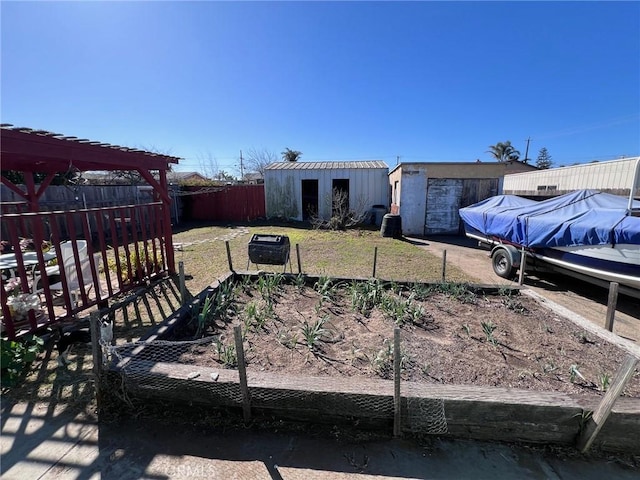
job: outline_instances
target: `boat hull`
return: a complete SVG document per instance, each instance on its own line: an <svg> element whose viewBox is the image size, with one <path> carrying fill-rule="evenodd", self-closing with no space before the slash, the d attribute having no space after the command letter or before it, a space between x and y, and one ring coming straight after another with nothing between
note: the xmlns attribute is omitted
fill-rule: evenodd
<svg viewBox="0 0 640 480"><path fill-rule="evenodd" d="M540 262L604 282L615 282L636 290L640 293L640 245L632 244L626 244L610 245L558 247L539 249L525 249L527 254ZM488 237L465 224L466 236L492 246L499 245L512 245L520 250L522 246L505 241L496 237Z"/></svg>
<svg viewBox="0 0 640 480"><path fill-rule="evenodd" d="M640 245L626 244L618 245L579 246L565 247L559 247L536 250L531 252L532 256L549 264L553 265L601 280L618 283L636 289L640 289Z"/></svg>

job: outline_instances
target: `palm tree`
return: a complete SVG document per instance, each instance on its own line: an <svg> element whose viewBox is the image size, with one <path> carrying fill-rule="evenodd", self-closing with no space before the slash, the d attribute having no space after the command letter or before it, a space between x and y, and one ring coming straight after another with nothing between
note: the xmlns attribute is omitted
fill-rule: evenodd
<svg viewBox="0 0 640 480"><path fill-rule="evenodd" d="M503 162L515 160L519 160L520 152L514 148L509 140L505 142L499 142L495 145L489 146L490 150L488 152L499 162Z"/></svg>
<svg viewBox="0 0 640 480"><path fill-rule="evenodd" d="M283 161L296 162L301 157L302 153L302 152L286 148L285 151L281 152L283 160Z"/></svg>

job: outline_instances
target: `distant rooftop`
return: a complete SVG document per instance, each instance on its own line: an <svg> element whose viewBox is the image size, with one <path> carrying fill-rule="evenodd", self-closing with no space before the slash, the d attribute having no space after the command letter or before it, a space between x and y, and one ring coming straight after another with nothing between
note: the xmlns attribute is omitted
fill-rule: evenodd
<svg viewBox="0 0 640 480"><path fill-rule="evenodd" d="M283 161L270 164L266 168L266 170L293 170L346 169L389 169L386 163L382 161L341 161L319 162L295 162Z"/></svg>

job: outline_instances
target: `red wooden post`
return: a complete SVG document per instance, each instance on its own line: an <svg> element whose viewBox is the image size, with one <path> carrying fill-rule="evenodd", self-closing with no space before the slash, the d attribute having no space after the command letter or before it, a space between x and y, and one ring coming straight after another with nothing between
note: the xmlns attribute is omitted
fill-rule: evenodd
<svg viewBox="0 0 640 480"><path fill-rule="evenodd" d="M136 218L136 207L131 207L127 207L127 228L131 227L131 235L135 253L135 263L134 267L136 272L136 278L139 282L143 277L143 265L141 255L140 246L138 241L137 226L135 223Z"/></svg>
<svg viewBox="0 0 640 480"><path fill-rule="evenodd" d="M104 273L106 281L107 287L108 296L113 296L113 288L111 282L111 278L110 271L108 267L108 262L106 252L107 247L106 242L104 228L104 220L101 209L95 209L94 211L97 229L98 241L100 248L102 260L104 268Z"/></svg>
<svg viewBox="0 0 640 480"><path fill-rule="evenodd" d="M27 187L26 197L29 207L29 212L35 213L39 210L38 203L33 176L32 172L24 172L23 178L24 178L26 189Z"/></svg>
<svg viewBox="0 0 640 480"><path fill-rule="evenodd" d="M84 234L87 241L87 252L89 259L89 265L90 267L94 292L97 302L100 302L101 298L101 294L99 286L99 272L95 262L92 236L90 232L90 227L89 210L82 210L81 214ZM84 307L89 303L88 298L88 291L87 296L83 295L82 303ZM84 290L84 283L88 283L86 279L83 279L82 284Z"/></svg>
<svg viewBox="0 0 640 480"><path fill-rule="evenodd" d="M108 211L109 222L109 226L111 233L111 240L114 251L116 266L118 286L119 291L123 289L123 284L121 272L122 272L122 266L120 258L120 251L119 253L120 242L118 237L115 219L115 215L117 208L113 208Z"/></svg>
<svg viewBox="0 0 640 480"><path fill-rule="evenodd" d="M149 254L149 247L147 231L147 226L144 206L136 206L135 209L137 226L138 224L140 227L140 240L142 245L142 249L144 253L144 257L145 269L147 276L151 276L154 271L154 267L152 263L151 258Z"/></svg>
<svg viewBox="0 0 640 480"><path fill-rule="evenodd" d="M172 274L176 274L172 237L171 219L170 208L171 205L170 198L160 197L163 205L164 222L164 235L167 264L168 273ZM162 190L168 195L168 187L166 175L166 170L159 170L160 178L160 185Z"/></svg>
<svg viewBox="0 0 640 480"><path fill-rule="evenodd" d="M36 253L38 260L38 268L40 272L40 278L43 290L47 299L51 299L51 292L49 288L49 280L46 274L46 266L42 249L42 244L44 240L44 231L43 226L44 218L46 218L50 215L40 213L35 217L33 227L34 231L34 235L33 239L36 247ZM53 307L52 302L47 302L47 307L50 319L54 319ZM33 291L36 291L37 285L33 284Z"/></svg>
<svg viewBox="0 0 640 480"><path fill-rule="evenodd" d="M153 260L155 265L157 266L154 271L157 273L161 269L165 268L164 256L162 250L157 247L159 247L160 237L161 234L159 230L158 223L158 217L157 213L158 205L155 203L148 207L149 209L149 219L151 231L151 236L153 243ZM160 259L157 257L160 256Z"/></svg>

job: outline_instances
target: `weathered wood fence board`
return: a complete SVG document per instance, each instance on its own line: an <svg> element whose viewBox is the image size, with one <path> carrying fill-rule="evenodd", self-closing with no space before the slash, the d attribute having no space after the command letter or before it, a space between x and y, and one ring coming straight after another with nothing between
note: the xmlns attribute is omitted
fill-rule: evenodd
<svg viewBox="0 0 640 480"><path fill-rule="evenodd" d="M151 203L155 201L149 186L121 185L50 185L44 191L39 201L40 209L44 211L67 210L121 206ZM18 213L26 211L26 207L21 209L20 205L26 205L24 199L4 185L0 185L0 199L2 199L2 213ZM178 221L182 215L182 198L179 194L180 186L169 186L172 203L170 209L172 221Z"/></svg>

